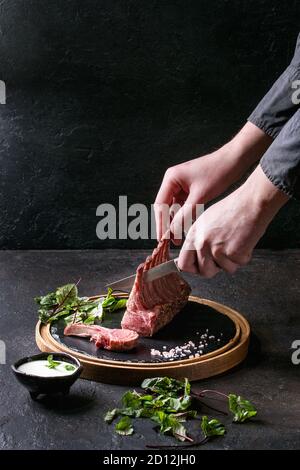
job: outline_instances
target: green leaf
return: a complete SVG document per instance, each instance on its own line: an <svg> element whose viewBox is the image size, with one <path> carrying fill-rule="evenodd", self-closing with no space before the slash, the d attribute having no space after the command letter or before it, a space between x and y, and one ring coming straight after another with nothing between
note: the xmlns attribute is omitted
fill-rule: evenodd
<svg viewBox="0 0 300 470"><path fill-rule="evenodd" d="M175 416L171 414L167 414L165 411L159 410L154 413L151 419L160 426L159 431L162 433L167 433L171 434L175 437L180 441L185 441L187 436L186 435L186 430L181 421Z"/></svg>
<svg viewBox="0 0 300 470"><path fill-rule="evenodd" d="M48 320L51 316L56 306L57 308L57 302L55 293L50 293L45 296L43 296L35 297L35 301L39 306L38 312L40 321L43 323L47 323Z"/></svg>
<svg viewBox="0 0 300 470"><path fill-rule="evenodd" d="M42 323L46 324L51 316L51 312L50 312L47 310L43 309L39 309L38 312L39 319Z"/></svg>
<svg viewBox="0 0 300 470"><path fill-rule="evenodd" d="M203 432L206 437L219 436L223 436L225 433L225 428L224 426L219 420L215 419L208 420L208 416L202 416L201 427L201 428Z"/></svg>
<svg viewBox="0 0 300 470"><path fill-rule="evenodd" d="M127 303L127 299L121 299L117 298L112 295L112 289L108 288L107 294L104 300L102 298L102 308L107 311L111 313L117 310L125 307Z"/></svg>
<svg viewBox="0 0 300 470"><path fill-rule="evenodd" d="M180 422L184 422L185 421L189 418L193 419L197 417L198 413L197 410L187 410L189 411L181 412L174 414L174 415Z"/></svg>
<svg viewBox="0 0 300 470"><path fill-rule="evenodd" d="M160 393L165 395L167 394L175 396L180 392L190 391L189 390L187 378L185 381L179 381L175 379L167 377L157 377L155 378L145 379L140 386L144 389L146 389L156 393Z"/></svg>
<svg viewBox="0 0 300 470"><path fill-rule="evenodd" d="M58 320L59 319L70 315L70 310L67 306L65 309L59 311L55 314L48 318L48 323L53 323L53 322Z"/></svg>
<svg viewBox="0 0 300 470"><path fill-rule="evenodd" d="M190 396L191 388L191 386L189 381L186 377L184 380L184 395L186 396Z"/></svg>
<svg viewBox="0 0 300 470"><path fill-rule="evenodd" d="M84 324L91 325L95 323L95 318L94 316L90 316L86 318L83 322Z"/></svg>
<svg viewBox="0 0 300 470"><path fill-rule="evenodd" d="M78 299L78 290L76 285L74 284L67 284L63 286L58 288L57 287L56 294L55 292L57 303L59 304L63 303L64 307L66 305L72 304L71 303Z"/></svg>
<svg viewBox="0 0 300 470"><path fill-rule="evenodd" d="M56 305L57 305L57 301L55 293L50 293L44 296L35 297L35 302L42 307L47 309L52 308Z"/></svg>
<svg viewBox="0 0 300 470"><path fill-rule="evenodd" d="M230 411L233 413L233 421L236 422L243 422L257 415L257 411L253 404L249 401L244 399L240 396L238 396L234 394L229 394L228 398Z"/></svg>
<svg viewBox="0 0 300 470"><path fill-rule="evenodd" d="M73 371L77 368L76 367L70 364L66 364L65 367L66 370L69 371Z"/></svg>
<svg viewBox="0 0 300 470"><path fill-rule="evenodd" d="M175 398L171 397L169 398L167 404L166 402L166 407L168 411L175 411L173 412L183 411L187 409L191 404L191 397L189 396L185 396L180 398Z"/></svg>
<svg viewBox="0 0 300 470"><path fill-rule="evenodd" d="M120 414L120 410L116 408L111 410L110 410L105 414L104 419L105 422L110 423Z"/></svg>
<svg viewBox="0 0 300 470"><path fill-rule="evenodd" d="M122 398L122 402L125 408L128 408L137 409L141 407L141 403L140 396L136 391L129 391L125 393Z"/></svg>
<svg viewBox="0 0 300 470"><path fill-rule="evenodd" d="M67 284L57 288L55 292L50 293L44 296L36 297L35 301L39 306L38 312L39 318L42 323L51 323L65 317L65 323L68 324L74 321L74 316L76 322L82 322L86 324L95 324L96 320L101 321L103 320L105 312L111 312L126 307L127 299L123 299L117 298L112 295L112 289L109 287L106 297L95 300L91 300L87 297L78 297L78 290L76 284Z"/></svg>
<svg viewBox="0 0 300 470"><path fill-rule="evenodd" d="M47 359L48 363L46 366L47 367L51 369L55 369L60 363L61 362L55 361L53 359L53 355L48 355Z"/></svg>
<svg viewBox="0 0 300 470"><path fill-rule="evenodd" d="M126 307L127 303L127 299L115 299L115 301L111 306L109 310L110 312L114 312L115 311Z"/></svg>
<svg viewBox="0 0 300 470"><path fill-rule="evenodd" d="M129 416L123 416L116 425L115 427L115 431L119 434L129 436L127 435L132 435L134 431L134 429L131 423L131 420Z"/></svg>

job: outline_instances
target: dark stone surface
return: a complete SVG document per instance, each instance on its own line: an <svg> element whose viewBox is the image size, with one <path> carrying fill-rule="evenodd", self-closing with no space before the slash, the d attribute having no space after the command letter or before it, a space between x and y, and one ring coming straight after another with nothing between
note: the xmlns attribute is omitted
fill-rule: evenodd
<svg viewBox="0 0 300 470"><path fill-rule="evenodd" d="M83 295L99 293L107 281L132 273L138 263L144 259L146 251L55 251L33 252L9 251L0 253L0 339L7 343L7 365L0 365L0 449L143 449L146 443L166 443L168 439L156 435L149 423L137 422L136 431L133 437L123 438L115 434L112 427L104 424L102 418L105 411L116 406L126 387L108 385L79 380L75 385L67 402L47 399L42 403L31 402L27 392L17 382L10 370L9 365L20 357L37 352L34 337L34 329L36 322L36 310L33 300L34 296L45 293L61 284L82 278L80 290ZM228 424L228 435L209 444L206 448L221 449L274 449L283 448L294 449L300 447L300 367L291 363L291 344L296 339L300 340L300 289L300 251L272 252L258 250L251 264L232 277L222 274L209 281L189 277L194 294L222 302L242 312L251 323L253 332L250 351L247 360L241 367L221 377L211 378L195 385L199 389L203 387L238 393L253 401L259 409L258 422L241 425Z"/></svg>
<svg viewBox="0 0 300 470"><path fill-rule="evenodd" d="M234 0L186 0L159 1L137 0L67 0L0 0L0 79L7 83L7 104L1 106L0 133L0 247L12 249L149 247L152 242L123 240L100 242L96 236L96 207L103 202L116 203L120 194L126 194L130 204L137 202L149 204L153 201L163 175L167 167L213 150L229 139L243 124L254 107L291 59L299 27L300 3L294 0L289 2ZM266 248L300 247L300 218L297 205L291 203L272 226L262 243Z"/></svg>

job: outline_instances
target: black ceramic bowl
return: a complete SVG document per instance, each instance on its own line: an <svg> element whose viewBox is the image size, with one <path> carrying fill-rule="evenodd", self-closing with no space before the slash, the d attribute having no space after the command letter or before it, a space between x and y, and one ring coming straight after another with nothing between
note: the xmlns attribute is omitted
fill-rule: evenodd
<svg viewBox="0 0 300 470"><path fill-rule="evenodd" d="M32 399L36 399L41 394L55 394L57 393L68 394L70 388L80 375L83 369L79 361L73 356L63 353L43 353L36 355L23 358L19 360L13 365L11 367L17 379L29 392ZM51 377L43 377L29 374L22 372L18 369L19 366L25 363L37 360L46 360L49 354L53 355L53 360L64 361L76 366L76 370L71 374L65 376Z"/></svg>

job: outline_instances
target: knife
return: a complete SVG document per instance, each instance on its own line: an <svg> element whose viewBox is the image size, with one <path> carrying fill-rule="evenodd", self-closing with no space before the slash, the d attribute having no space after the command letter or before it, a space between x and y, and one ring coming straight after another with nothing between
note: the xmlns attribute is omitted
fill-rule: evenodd
<svg viewBox="0 0 300 470"><path fill-rule="evenodd" d="M154 280L165 276L173 272L179 273L181 272L177 265L178 258L176 258L156 266L143 273L143 279L147 282L154 281ZM130 290L133 285L135 280L136 274L132 275L124 278L114 282L108 284L104 287L109 287L116 290Z"/></svg>

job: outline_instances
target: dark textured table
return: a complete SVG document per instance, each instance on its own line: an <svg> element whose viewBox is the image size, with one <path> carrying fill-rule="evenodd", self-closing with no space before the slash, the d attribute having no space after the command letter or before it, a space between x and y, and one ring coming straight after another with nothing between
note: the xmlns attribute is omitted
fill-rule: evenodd
<svg viewBox="0 0 300 470"><path fill-rule="evenodd" d="M40 403L31 401L29 395L16 381L10 370L10 364L20 357L38 352L34 338L34 330L37 318L33 297L53 290L56 286L82 278L80 289L81 295L91 295L101 292L106 282L132 273L139 262L144 259L146 252L113 250L109 251L1 251L0 259L0 339L6 343L7 353L7 365L0 365L0 449L143 449L146 443L168 443L172 438L162 437L156 434L151 423L138 420L135 434L128 438L115 435L112 426L105 425L102 418L105 411L116 406L122 394L128 388L79 380L75 385L68 399L44 400ZM212 280L189 277L195 295L222 302L238 310L246 316L251 324L253 333L249 355L243 365L223 376L212 378L196 384L195 387L207 387L243 395L254 402L260 411L256 422L240 425L229 424L227 435L208 444L205 448L222 449L289 449L300 448L300 365L293 365L291 360L293 340L300 339L300 251L273 252L257 251L251 264L231 277L222 273Z"/></svg>

